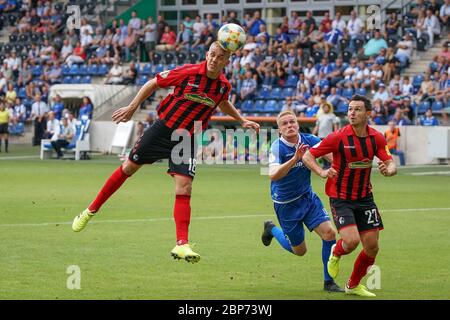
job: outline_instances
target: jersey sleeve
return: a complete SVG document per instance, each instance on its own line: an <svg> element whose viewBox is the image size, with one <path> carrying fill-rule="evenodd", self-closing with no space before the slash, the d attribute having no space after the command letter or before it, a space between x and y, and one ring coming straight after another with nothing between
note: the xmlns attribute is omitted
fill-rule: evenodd
<svg viewBox="0 0 450 320"><path fill-rule="evenodd" d="M281 165L282 163L280 155L280 146L278 142L277 141L273 143L270 150L269 159L269 166L277 165Z"/></svg>
<svg viewBox="0 0 450 320"><path fill-rule="evenodd" d="M331 133L325 138L321 141L320 141L309 150L312 155L316 158L319 158L329 153L334 153L332 152L338 151L337 150L339 143L339 136L335 133Z"/></svg>
<svg viewBox="0 0 450 320"><path fill-rule="evenodd" d="M376 156L382 161L392 160L392 156L389 151L386 140L382 134L380 133L375 136L375 140L377 147L377 149Z"/></svg>
<svg viewBox="0 0 450 320"><path fill-rule="evenodd" d="M185 79L189 69L188 65L187 65L171 70L167 70L157 74L156 76L157 82L158 87L163 88L167 87L176 86L180 84Z"/></svg>
<svg viewBox="0 0 450 320"><path fill-rule="evenodd" d="M229 95L231 91L231 84L227 81L229 80L226 80L225 85L226 85L224 89L225 91L219 102L219 104L224 101L228 101L229 99Z"/></svg>

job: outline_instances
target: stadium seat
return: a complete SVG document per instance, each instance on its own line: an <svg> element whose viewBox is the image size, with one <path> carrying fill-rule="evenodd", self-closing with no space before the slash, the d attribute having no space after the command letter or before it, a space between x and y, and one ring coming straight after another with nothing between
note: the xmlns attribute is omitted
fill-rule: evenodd
<svg viewBox="0 0 450 320"><path fill-rule="evenodd" d="M63 79L63 84L72 84L73 82L73 80L71 76L65 76Z"/></svg>
<svg viewBox="0 0 450 320"><path fill-rule="evenodd" d="M75 84L81 84L82 82L82 77L79 75L75 76L74 75L72 83Z"/></svg>
<svg viewBox="0 0 450 320"><path fill-rule="evenodd" d="M288 88L284 88L282 94L283 99L286 99L288 97L292 97L294 94L294 88L290 87L286 87Z"/></svg>
<svg viewBox="0 0 450 320"><path fill-rule="evenodd" d="M76 64L74 64L70 67L69 74L73 76L78 75L80 74L78 65Z"/></svg>
<svg viewBox="0 0 450 320"><path fill-rule="evenodd" d="M418 113L421 114L425 113L430 107L430 102L428 101L424 101L420 102L420 103L418 107Z"/></svg>
<svg viewBox="0 0 450 320"><path fill-rule="evenodd" d="M322 79L318 81L318 84L321 89L324 90L325 88L330 86L329 80L327 79Z"/></svg>
<svg viewBox="0 0 450 320"><path fill-rule="evenodd" d="M353 90L353 88L344 88L342 94L343 97L349 100L350 100L354 93Z"/></svg>
<svg viewBox="0 0 450 320"><path fill-rule="evenodd" d="M265 106L265 102L266 104L265 100L257 100L254 105L254 111L257 112L264 112Z"/></svg>
<svg viewBox="0 0 450 320"><path fill-rule="evenodd" d="M397 39L393 38L394 37L389 37L387 41L388 47L393 48L395 48L397 44Z"/></svg>
<svg viewBox="0 0 450 320"><path fill-rule="evenodd" d="M152 73L152 67L151 63L146 63L143 67L140 72L141 75L151 75Z"/></svg>
<svg viewBox="0 0 450 320"><path fill-rule="evenodd" d="M81 82L84 84L90 84L92 83L92 79L90 75L86 75L83 77L82 78Z"/></svg>
<svg viewBox="0 0 450 320"><path fill-rule="evenodd" d="M259 99L269 99L270 97L270 89L266 87L262 87L258 92L257 97Z"/></svg>
<svg viewBox="0 0 450 320"><path fill-rule="evenodd" d="M432 111L435 112L440 112L444 107L444 103L441 101L434 101L432 105Z"/></svg>
<svg viewBox="0 0 450 320"><path fill-rule="evenodd" d="M366 94L367 92L365 88L358 88L357 90L356 88L355 94L361 95L362 96L366 96Z"/></svg>
<svg viewBox="0 0 450 320"><path fill-rule="evenodd" d="M243 102L241 106L241 110L244 112L254 112L255 110L255 105L253 101L251 100L247 100Z"/></svg>
<svg viewBox="0 0 450 320"><path fill-rule="evenodd" d="M174 62L175 58L175 57L172 53L168 52L167 51L164 55L165 64L168 65L172 64Z"/></svg>
<svg viewBox="0 0 450 320"><path fill-rule="evenodd" d="M175 63L172 63L168 65L168 70L172 70L176 68L177 67Z"/></svg>
<svg viewBox="0 0 450 320"><path fill-rule="evenodd" d="M17 96L22 99L26 98L26 89L25 87L21 87L18 92Z"/></svg>
<svg viewBox="0 0 450 320"><path fill-rule="evenodd" d="M340 48L341 52L345 51L349 45L349 41L346 39L342 39L338 42L340 43Z"/></svg>
<svg viewBox="0 0 450 320"><path fill-rule="evenodd" d="M141 75L138 79L137 85L143 86L148 80L148 77L145 75Z"/></svg>
<svg viewBox="0 0 450 320"><path fill-rule="evenodd" d="M421 37L419 38L418 38L416 42L417 42L417 51L426 51L427 40L425 38Z"/></svg>
<svg viewBox="0 0 450 320"><path fill-rule="evenodd" d="M422 75L417 75L413 77L412 86L415 88L420 88L421 85L424 79L424 76Z"/></svg>
<svg viewBox="0 0 450 320"><path fill-rule="evenodd" d="M278 112L278 102L275 100L268 100L265 105L264 107L264 111L267 112Z"/></svg>
<svg viewBox="0 0 450 320"><path fill-rule="evenodd" d="M345 102L341 101L338 105L335 111L337 113L347 113L348 108L348 104Z"/></svg>
<svg viewBox="0 0 450 320"><path fill-rule="evenodd" d="M189 61L192 65L193 64L197 63L199 59L199 55L197 53L193 52L192 51L189 55Z"/></svg>
<svg viewBox="0 0 450 320"><path fill-rule="evenodd" d="M269 99L277 99L275 100L283 99L282 90L282 88L278 87L276 87L272 89L270 95Z"/></svg>
<svg viewBox="0 0 450 320"><path fill-rule="evenodd" d="M36 44L40 42L40 38L38 34L36 33L32 33L30 37L31 42L34 44Z"/></svg>
<svg viewBox="0 0 450 320"><path fill-rule="evenodd" d="M161 64L156 65L154 71L155 74L159 73L164 71L164 65L160 63Z"/></svg>
<svg viewBox="0 0 450 320"><path fill-rule="evenodd" d="M14 43L18 41L18 39L16 35L15 34L11 34L10 36L9 34L9 41L10 43Z"/></svg>
<svg viewBox="0 0 450 320"><path fill-rule="evenodd" d="M354 40L355 50L356 51L357 51L364 45L364 41L361 39L358 38Z"/></svg>
<svg viewBox="0 0 450 320"><path fill-rule="evenodd" d="M93 76L97 75L98 73L98 65L96 64L92 64L87 67L87 74Z"/></svg>
<svg viewBox="0 0 450 320"><path fill-rule="evenodd" d="M105 64L103 64L99 66L97 71L97 75L104 76L107 74L108 74L109 70L107 65Z"/></svg>
<svg viewBox="0 0 450 320"><path fill-rule="evenodd" d="M320 63L323 57L323 56L322 52L318 51L314 51L313 55L314 63L316 64Z"/></svg>
<svg viewBox="0 0 450 320"><path fill-rule="evenodd" d="M35 76L41 76L42 74L42 66L40 65L35 65L32 69L32 75Z"/></svg>
<svg viewBox="0 0 450 320"><path fill-rule="evenodd" d="M155 52L153 55L152 62L155 65L160 63L162 59L162 57L160 53Z"/></svg>
<svg viewBox="0 0 450 320"><path fill-rule="evenodd" d="M285 88L290 87L295 88L297 85L298 80L298 76L296 75L289 75L284 85Z"/></svg>
<svg viewBox="0 0 450 320"><path fill-rule="evenodd" d="M83 64L79 66L79 75L84 75L82 76L88 75L87 65L85 64Z"/></svg>
<svg viewBox="0 0 450 320"><path fill-rule="evenodd" d="M328 55L328 59L330 63L332 62L336 62L335 61L338 55L336 52L332 51L330 51Z"/></svg>
<svg viewBox="0 0 450 320"><path fill-rule="evenodd" d="M176 55L177 63L178 65L182 65L186 63L187 55L183 52L178 52Z"/></svg>

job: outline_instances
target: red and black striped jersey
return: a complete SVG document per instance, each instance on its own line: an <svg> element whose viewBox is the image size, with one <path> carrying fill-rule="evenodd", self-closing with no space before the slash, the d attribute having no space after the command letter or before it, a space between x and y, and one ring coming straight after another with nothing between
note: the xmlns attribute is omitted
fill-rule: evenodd
<svg viewBox="0 0 450 320"><path fill-rule="evenodd" d="M314 157L318 158L329 153L333 153L333 162L332 167L337 171L337 175L333 179L328 178L326 185L326 193L329 197L346 200L357 200L365 197L371 194L372 188L370 178L372 166L372 162L375 156L384 161L392 159L384 137L381 133L367 125L367 136L361 137L356 135L351 125L348 125L340 130L332 133L325 138L319 143L309 150Z"/></svg>
<svg viewBox="0 0 450 320"><path fill-rule="evenodd" d="M227 100L232 87L222 72L217 79L208 78L206 74L206 61L198 64L188 64L170 71L165 71L157 74L157 83L158 87L166 87L175 86L174 91L170 94L162 101L157 109L159 118L163 120L167 127L174 129L186 129L192 133L194 129L194 121L202 121L202 129L205 129L212 115L216 108L222 101Z"/></svg>

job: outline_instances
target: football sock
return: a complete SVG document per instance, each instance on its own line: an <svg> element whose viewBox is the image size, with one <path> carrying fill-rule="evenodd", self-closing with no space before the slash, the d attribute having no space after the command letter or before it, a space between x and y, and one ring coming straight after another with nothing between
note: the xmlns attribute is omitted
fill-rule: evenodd
<svg viewBox="0 0 450 320"><path fill-rule="evenodd" d="M354 264L354 268L349 281L348 284L348 288L353 288L357 286L360 282L363 277L367 274L367 268L374 264L375 258L367 256L364 251L363 249L358 256Z"/></svg>
<svg viewBox="0 0 450 320"><path fill-rule="evenodd" d="M324 274L324 279L325 281L329 281L333 278L329 275L327 266L329 257L331 252L331 247L337 242L334 240L329 241L325 240L322 240L322 258Z"/></svg>
<svg viewBox="0 0 450 320"><path fill-rule="evenodd" d="M9 140L7 139L5 139L5 151L8 152Z"/></svg>
<svg viewBox="0 0 450 320"><path fill-rule="evenodd" d="M123 172L122 165L118 167L108 179L105 184L96 197L92 203L88 206L89 211L93 212L97 212L101 207L115 191L121 187L121 186L129 176Z"/></svg>
<svg viewBox="0 0 450 320"><path fill-rule="evenodd" d="M174 207L174 218L176 226L176 231L177 245L182 245L188 243L188 228L189 228L191 212L190 201L191 195L176 195Z"/></svg>
<svg viewBox="0 0 450 320"><path fill-rule="evenodd" d="M272 233L272 234L283 248L288 251L292 253L293 253L292 247L291 246L284 233L281 228L274 226L271 231Z"/></svg>
<svg viewBox="0 0 450 320"><path fill-rule="evenodd" d="M343 246L344 244L342 239L339 239L337 242L333 252L333 255L339 257L343 255L346 255L350 253L345 250Z"/></svg>

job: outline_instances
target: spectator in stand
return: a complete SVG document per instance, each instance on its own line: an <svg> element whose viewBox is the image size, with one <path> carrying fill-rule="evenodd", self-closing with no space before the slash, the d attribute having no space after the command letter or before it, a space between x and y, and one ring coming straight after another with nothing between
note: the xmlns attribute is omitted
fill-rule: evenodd
<svg viewBox="0 0 450 320"><path fill-rule="evenodd" d="M131 14L131 18L128 23L128 27L136 31L140 30L141 26L141 20L138 16L138 14L136 10L133 10Z"/></svg>
<svg viewBox="0 0 450 320"><path fill-rule="evenodd" d="M392 12L390 15L389 19L387 20L386 27L386 31L385 38L387 38L390 36L398 35L397 34L400 27L400 22L398 19L397 14L396 12Z"/></svg>
<svg viewBox="0 0 450 320"><path fill-rule="evenodd" d="M277 28L276 33L273 39L274 40L273 43L274 49L278 49L280 47L284 50L286 50L288 45L289 43L290 45L290 39L288 35L286 35L288 34L283 32L282 28Z"/></svg>
<svg viewBox="0 0 450 320"><path fill-rule="evenodd" d="M326 33L331 31L332 27L333 20L330 19L330 14L327 10L327 12L325 12L324 17L321 21L320 24L322 27L323 32Z"/></svg>
<svg viewBox="0 0 450 320"><path fill-rule="evenodd" d="M175 50L176 45L177 35L171 30L169 26L166 26L162 35L160 42L159 41L160 44L156 46L156 50L159 51L168 51Z"/></svg>
<svg viewBox="0 0 450 320"><path fill-rule="evenodd" d="M253 15L253 19L250 22L248 26L249 30L247 35L256 36L260 33L260 25L263 24L265 25L266 23L262 18L261 20L261 15L260 11L256 10Z"/></svg>
<svg viewBox="0 0 450 320"><path fill-rule="evenodd" d="M332 23L331 28L333 29L337 29L341 31L343 34L345 27L346 29L346 24L344 20L341 18L341 14L338 10L335 14L335 18ZM352 14L352 20L354 16ZM355 15L355 20L356 18L356 12ZM353 10L352 13L354 12ZM351 19L350 21L352 21Z"/></svg>
<svg viewBox="0 0 450 320"><path fill-rule="evenodd" d="M355 10L351 10L351 17L347 24L346 28L350 37L350 44L351 48L354 48L354 42L357 38L361 38L363 35L364 24L358 16Z"/></svg>
<svg viewBox="0 0 450 320"><path fill-rule="evenodd" d="M338 130L339 123L339 119L332 111L332 104L326 102L321 105L321 109L324 111L319 115L318 113L316 124L312 131L312 134L318 136L322 141L326 137L333 132ZM328 169L332 165L328 161L323 158L323 168Z"/></svg>
<svg viewBox="0 0 450 320"><path fill-rule="evenodd" d="M184 49L188 51L190 50L191 38L191 30L187 29L184 23L183 23L179 25L179 31L176 40L176 48L174 48L178 51Z"/></svg>
<svg viewBox="0 0 450 320"><path fill-rule="evenodd" d="M157 29L157 24L152 20L154 19L150 16L149 15L144 31L144 39L145 47L147 51L150 58L151 59L153 59L153 53L156 47L157 40L158 36Z"/></svg>
<svg viewBox="0 0 450 320"><path fill-rule="evenodd" d="M257 87L257 85L256 81L253 77L253 76L252 72L248 71L245 74L245 79L243 80L240 92L240 97L241 101L251 100L254 99Z"/></svg>
<svg viewBox="0 0 450 320"><path fill-rule="evenodd" d="M424 24L421 28L417 30L417 37L420 38L423 31L424 32L429 35L428 36L428 47L432 47L434 43L434 39L435 35L439 35L441 33L441 29L440 25L439 20L430 9L426 9L426 16L424 20Z"/></svg>
<svg viewBox="0 0 450 320"><path fill-rule="evenodd" d="M122 84L126 85L135 84L137 77L138 71L136 67L136 65L134 61L132 61L129 66L129 68L125 71Z"/></svg>
<svg viewBox="0 0 450 320"><path fill-rule="evenodd" d="M161 43L161 40L163 35L166 31L166 27L169 27L169 32L170 30L170 28L168 24L162 15L158 15L157 20L157 44ZM175 36L176 38L176 35Z"/></svg>
<svg viewBox="0 0 450 320"><path fill-rule="evenodd" d="M21 101L21 99L17 97L13 106L13 123L16 124L19 122L24 122L27 120L26 117L26 108Z"/></svg>
<svg viewBox="0 0 450 320"><path fill-rule="evenodd" d="M372 66L372 70L370 72L370 85L372 93L373 94L375 94L375 89L379 84L380 86L383 79L383 72L380 65L376 63L375 62Z"/></svg>
<svg viewBox="0 0 450 320"><path fill-rule="evenodd" d="M63 40L63 47L62 47L60 52L60 56L63 62L64 61L65 61L69 55L71 55L73 51L73 48L70 43L69 38L68 40L67 38Z"/></svg>
<svg viewBox="0 0 450 320"><path fill-rule="evenodd" d="M78 119L80 120L84 117L82 116L86 116L90 119L92 119L93 110L93 106L92 102L90 98L86 96L85 95L82 99L82 103L80 107L78 115Z"/></svg>
<svg viewBox="0 0 450 320"><path fill-rule="evenodd" d="M194 42L200 39L202 33L206 28L205 24L201 21L201 16L199 15L197 15L193 24L193 40Z"/></svg>
<svg viewBox="0 0 450 320"><path fill-rule="evenodd" d="M375 56L373 55L378 55L382 47L383 48L388 48L387 44L385 40L382 36L380 30L376 29L374 34L374 38L370 39L364 46L364 55L368 57Z"/></svg>
<svg viewBox="0 0 450 320"><path fill-rule="evenodd" d="M429 74L425 74L424 79L416 96L416 102L419 102L427 100L434 95L435 91L435 85L431 78Z"/></svg>
<svg viewBox="0 0 450 320"><path fill-rule="evenodd" d="M316 30L316 20L314 19L312 11L307 11L306 18L304 21L304 24L306 28L306 36L310 34L315 28Z"/></svg>
<svg viewBox="0 0 450 320"><path fill-rule="evenodd" d="M14 102L17 96L17 94L15 90L14 86L12 82L9 82L7 85L7 90L5 96L5 102L8 104L12 105Z"/></svg>
<svg viewBox="0 0 450 320"><path fill-rule="evenodd" d="M395 56L400 62L400 67L404 68L408 66L411 60L413 47L412 34L408 33L404 36L404 40L399 42L396 46L397 48L397 52Z"/></svg>
<svg viewBox="0 0 450 320"><path fill-rule="evenodd" d="M432 109L430 107L425 113L425 115L421 116L418 120L418 124L422 126L437 126L439 125L439 121L434 117L432 113Z"/></svg>
<svg viewBox="0 0 450 320"><path fill-rule="evenodd" d="M210 13L208 13L206 17L206 20L204 21L205 25L209 28L212 27L215 31L218 27L218 24L214 19L212 14Z"/></svg>
<svg viewBox="0 0 450 320"><path fill-rule="evenodd" d="M300 17L299 16L297 11L291 11L291 18L289 21L289 34L296 35L298 35L300 31L300 29L302 22Z"/></svg>
<svg viewBox="0 0 450 320"><path fill-rule="evenodd" d="M85 62L87 55L85 51L85 50L81 44L82 43L78 41L73 51L73 54L69 55L66 59L66 63L70 66L75 63L81 63Z"/></svg>
<svg viewBox="0 0 450 320"><path fill-rule="evenodd" d="M445 0L444 4L441 6L439 14L439 17L444 26L448 29L448 28L450 25L449 17L450 15L450 0Z"/></svg>
<svg viewBox="0 0 450 320"><path fill-rule="evenodd" d="M389 95L386 89L385 90L385 85L384 83L380 83L378 87L378 91L375 93L374 94L373 99L375 100L379 99L381 100L383 104L389 99Z"/></svg>
<svg viewBox="0 0 450 320"><path fill-rule="evenodd" d="M375 99L377 100L372 100L374 101L372 110L371 115L372 123L375 125L383 125L387 123L387 119L388 113L387 109L384 105L381 99Z"/></svg>
<svg viewBox="0 0 450 320"><path fill-rule="evenodd" d="M407 125L411 125L411 122L401 109L396 109L394 114L393 115L389 117L388 121L393 121L399 126Z"/></svg>
<svg viewBox="0 0 450 320"><path fill-rule="evenodd" d="M136 33L135 29L134 29L129 26L127 30L127 35L124 42L124 50L123 54L124 54L123 60L127 62L129 62L131 58L131 54L134 53L135 55L137 49L136 45L137 45Z"/></svg>
<svg viewBox="0 0 450 320"><path fill-rule="evenodd" d="M119 84L123 82L123 70L121 66L119 64L119 59L115 59L112 68L110 69L106 79L105 84Z"/></svg>

